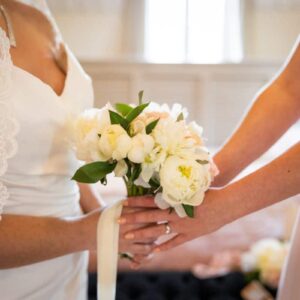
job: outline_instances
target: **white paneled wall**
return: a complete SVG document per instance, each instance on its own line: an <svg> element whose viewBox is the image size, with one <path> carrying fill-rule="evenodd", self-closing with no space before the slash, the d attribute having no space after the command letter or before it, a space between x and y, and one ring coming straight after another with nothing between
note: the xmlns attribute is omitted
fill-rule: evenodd
<svg viewBox="0 0 300 300"><path fill-rule="evenodd" d="M83 64L88 73L93 77L95 92L96 106L100 107L109 101L113 103L122 101L133 102L137 99L138 90L145 90L145 99L163 103L169 103L180 102L189 109L191 119L194 119L205 128L205 135L209 140L209 145L218 146L226 139L238 123L256 93L274 74L279 66L273 64L205 65L181 65L122 63L99 62L95 63L88 62Z"/></svg>

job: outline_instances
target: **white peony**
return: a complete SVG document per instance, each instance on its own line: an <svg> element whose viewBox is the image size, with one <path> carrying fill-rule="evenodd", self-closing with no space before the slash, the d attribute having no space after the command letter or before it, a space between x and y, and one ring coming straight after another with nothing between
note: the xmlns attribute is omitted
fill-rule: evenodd
<svg viewBox="0 0 300 300"><path fill-rule="evenodd" d="M149 182L149 181L155 173L159 172L160 169L162 165L165 161L167 157L167 153L159 146L155 146L152 150L145 158L143 163L142 164L142 168L141 177L145 182Z"/></svg>
<svg viewBox="0 0 300 300"><path fill-rule="evenodd" d="M75 142L77 158L84 161L88 162L95 161L104 161L109 158L101 152L98 146L99 136L102 132L104 128L110 124L110 119L108 109L108 105L102 109L90 109L83 112L74 123L74 142Z"/></svg>
<svg viewBox="0 0 300 300"><path fill-rule="evenodd" d="M203 165L193 160L182 159L182 158L176 156L172 156L167 158L160 171L160 180L163 191L162 198L170 205L174 207L183 204L194 206L200 205L203 201L205 191L208 189L211 182L211 175L209 171L209 165L207 164Z"/></svg>
<svg viewBox="0 0 300 300"><path fill-rule="evenodd" d="M255 270L256 270L257 266L257 258L254 254L250 252L245 252L241 257L241 267L242 271L246 273L251 272Z"/></svg>
<svg viewBox="0 0 300 300"><path fill-rule="evenodd" d="M255 244L251 249L251 251L257 258L257 266L261 271L265 271L269 269L274 269L278 270L278 271L282 269L287 252L287 248L284 244L279 241L275 239L264 239Z"/></svg>
<svg viewBox="0 0 300 300"><path fill-rule="evenodd" d="M142 134L138 133L140 134L138 134L132 138L131 148L128 153L128 156L129 160L135 163L143 163L145 159L145 158L152 150L154 146L154 140L150 135Z"/></svg>
<svg viewBox="0 0 300 300"><path fill-rule="evenodd" d="M131 148L131 139L125 130L119 125L113 124L105 127L102 133L101 137L99 141L99 148L103 154L110 158L118 161L126 158L128 153Z"/></svg>
<svg viewBox="0 0 300 300"><path fill-rule="evenodd" d="M244 272L248 272L258 270L260 273L260 277L262 281L273 286L277 285L284 263L288 253L289 246L287 243L283 243L275 239L272 238L268 239L264 239L256 243L251 247L250 251L242 255L241 262L241 267Z"/></svg>
<svg viewBox="0 0 300 300"><path fill-rule="evenodd" d="M165 152L167 157L173 155L178 156L184 158L190 158L197 159L196 155L199 149L203 149L201 145L199 145L198 140L194 139L194 138L183 120L179 122L171 118L167 118L165 119L161 119L156 126L151 134L153 137L157 146L163 151ZM204 154L204 151L201 150L199 154Z"/></svg>

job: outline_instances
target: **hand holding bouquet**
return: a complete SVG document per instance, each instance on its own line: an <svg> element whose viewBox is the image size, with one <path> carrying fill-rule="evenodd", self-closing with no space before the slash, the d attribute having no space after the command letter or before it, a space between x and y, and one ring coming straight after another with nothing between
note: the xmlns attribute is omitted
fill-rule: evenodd
<svg viewBox="0 0 300 300"><path fill-rule="evenodd" d="M75 123L75 142L77 158L87 163L75 172L73 179L79 182L88 183L94 183L99 181L103 184L107 184L107 175L113 172L117 176L123 178L127 188L128 196L133 196L150 194L155 195L155 202L162 209L175 209L178 215L183 217L187 215L192 218L194 214L194 207L200 205L203 201L205 192L209 187L217 171L208 151L204 146L202 135L202 129L195 122L187 123L185 110L179 105L175 105L170 110L168 106L142 102L143 92L139 92L139 105L135 106L122 103L115 104L115 109L108 104L103 109L91 109L84 112Z"/></svg>

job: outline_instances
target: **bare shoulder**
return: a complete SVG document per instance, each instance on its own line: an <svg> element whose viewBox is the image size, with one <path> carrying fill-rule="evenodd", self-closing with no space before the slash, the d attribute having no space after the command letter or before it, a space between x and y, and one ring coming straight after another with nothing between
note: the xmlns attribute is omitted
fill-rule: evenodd
<svg viewBox="0 0 300 300"><path fill-rule="evenodd" d="M34 30L38 31L44 35L45 35L50 39L55 39L55 32L53 27L50 21L46 15L42 12L35 8L29 5L16 1L9 1L7 0L2 2L4 2L10 15L14 22L14 26L17 30L21 31L22 27L22 22L33 26L31 26Z"/></svg>
<svg viewBox="0 0 300 300"><path fill-rule="evenodd" d="M7 33L7 27L6 22L2 13L0 13L0 28L3 30Z"/></svg>

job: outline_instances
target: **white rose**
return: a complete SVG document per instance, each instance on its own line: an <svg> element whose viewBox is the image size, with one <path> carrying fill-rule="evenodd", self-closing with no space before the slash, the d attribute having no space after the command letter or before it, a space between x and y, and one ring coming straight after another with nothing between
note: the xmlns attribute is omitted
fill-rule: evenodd
<svg viewBox="0 0 300 300"><path fill-rule="evenodd" d="M159 173L161 186L163 187L163 199L172 206L177 206L180 204L185 204L195 206L197 206L201 204L204 198L204 192L208 189L211 182L211 177L208 164L203 165L193 160L188 160L175 156L170 156L164 163Z"/></svg>
<svg viewBox="0 0 300 300"><path fill-rule="evenodd" d="M126 175L128 170L128 167L125 161L126 160L119 160L114 170L115 176L118 177L122 177Z"/></svg>
<svg viewBox="0 0 300 300"><path fill-rule="evenodd" d="M98 146L99 136L105 127L110 124L110 120L108 111L107 107L103 109L90 109L83 112L74 123L74 140L76 148L76 153L79 160L88 161L104 161L109 158L101 152Z"/></svg>
<svg viewBox="0 0 300 300"><path fill-rule="evenodd" d="M99 141L99 148L104 155L115 160L120 160L126 158L129 150L131 149L131 139L127 133L120 125L114 124L113 125L107 126L103 131L101 137Z"/></svg>
<svg viewBox="0 0 300 300"><path fill-rule="evenodd" d="M128 156L129 160L135 163L140 163L144 162L145 158L152 150L154 146L154 142L153 138L149 135L143 134L138 134L132 138L131 148L129 152L128 151Z"/></svg>

